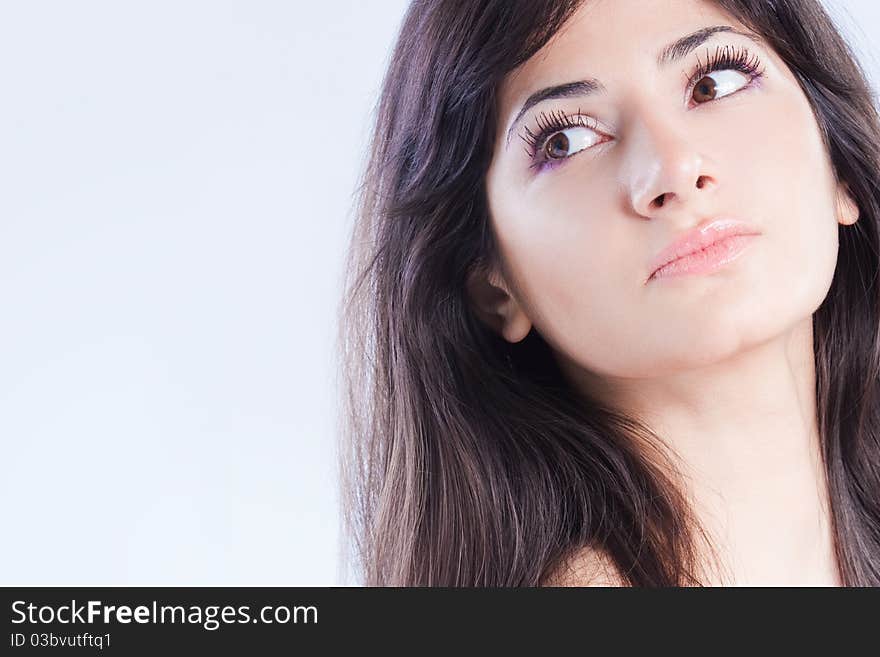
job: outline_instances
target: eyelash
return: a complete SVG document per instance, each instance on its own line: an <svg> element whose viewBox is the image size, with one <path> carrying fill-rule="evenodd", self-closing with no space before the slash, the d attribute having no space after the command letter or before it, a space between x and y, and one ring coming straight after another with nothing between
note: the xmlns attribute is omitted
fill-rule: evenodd
<svg viewBox="0 0 880 657"><path fill-rule="evenodd" d="M537 119L537 132L525 127L526 136L519 136L528 146L526 151L530 159L535 162L529 168L534 169L555 168L579 153L557 160L539 156L539 151L543 152L548 138L563 130L574 127L584 127L594 130L598 129L595 121L581 114L579 107L575 115L570 115L562 110L547 113L541 112ZM729 46L717 46L712 57L707 53L706 62L700 62L698 57L696 69L688 76L687 87L689 93L704 76L719 70L736 70L750 77L749 86L756 80L764 76L765 72L758 57L751 54L745 46L734 50ZM734 95L747 87L743 88L718 100Z"/></svg>

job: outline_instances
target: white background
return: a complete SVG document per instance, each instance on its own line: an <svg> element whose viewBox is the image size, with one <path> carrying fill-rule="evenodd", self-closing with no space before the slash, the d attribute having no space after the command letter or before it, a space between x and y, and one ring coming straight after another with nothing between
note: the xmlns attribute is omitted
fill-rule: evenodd
<svg viewBox="0 0 880 657"><path fill-rule="evenodd" d="M347 582L338 567L339 517L337 504L334 342L343 252L374 103L406 0L311 2L274 1L16 2L0 1L0 462L0 585L328 585ZM868 46L880 39L880 9L872 0L828 3L877 86L880 56Z"/></svg>

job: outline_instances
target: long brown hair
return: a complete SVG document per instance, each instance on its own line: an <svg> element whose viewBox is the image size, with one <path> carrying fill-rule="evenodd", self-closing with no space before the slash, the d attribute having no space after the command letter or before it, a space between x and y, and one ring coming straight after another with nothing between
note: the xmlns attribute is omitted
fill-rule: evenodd
<svg viewBox="0 0 880 657"><path fill-rule="evenodd" d="M465 291L469 275L497 259L483 181L492 156L497 89L504 76L537 53L580 5L580 0L414 0L404 18L376 108L372 144L360 186L340 314L340 470L346 556L365 585L535 586L582 547L595 547L607 555L626 583L638 586L700 585L697 540L702 534L652 432L633 419L583 398L563 378L544 339L534 330L520 343L510 344L475 318ZM876 285L880 260L880 120L865 73L817 0L717 0L716 5L767 40L794 73L815 113L838 180L845 182L860 211L860 221L840 232L839 259L830 292L813 317L819 427L828 482L837 562L845 585L880 585L880 286Z"/></svg>

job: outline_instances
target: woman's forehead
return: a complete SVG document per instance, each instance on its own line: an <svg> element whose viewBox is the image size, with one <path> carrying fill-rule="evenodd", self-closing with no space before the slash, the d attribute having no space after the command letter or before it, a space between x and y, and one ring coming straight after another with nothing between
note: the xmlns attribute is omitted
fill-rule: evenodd
<svg viewBox="0 0 880 657"><path fill-rule="evenodd" d="M532 57L505 77L499 89L499 99L503 107L524 99L536 89L565 81L586 78L610 79L630 69L634 63L653 63L665 48L681 38L702 28L724 25L744 31L745 27L713 3L705 0L586 0L554 36Z"/></svg>

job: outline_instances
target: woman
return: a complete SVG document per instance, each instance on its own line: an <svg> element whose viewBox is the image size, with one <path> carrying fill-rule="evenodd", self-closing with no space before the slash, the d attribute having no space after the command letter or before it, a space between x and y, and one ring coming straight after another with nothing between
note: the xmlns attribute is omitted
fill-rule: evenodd
<svg viewBox="0 0 880 657"><path fill-rule="evenodd" d="M880 123L864 73L820 5L813 0L685 0L487 1L419 0L410 5L382 90L371 156L362 187L341 321L346 413L342 457L346 529L363 582L368 585L512 586L561 585L880 585L880 287L876 283L880 253Z"/></svg>

